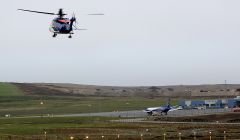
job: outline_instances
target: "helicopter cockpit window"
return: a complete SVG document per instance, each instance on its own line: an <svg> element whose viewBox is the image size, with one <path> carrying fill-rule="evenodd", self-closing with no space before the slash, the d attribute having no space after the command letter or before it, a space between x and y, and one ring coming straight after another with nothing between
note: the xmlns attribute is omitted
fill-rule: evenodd
<svg viewBox="0 0 240 140"><path fill-rule="evenodd" d="M59 22L57 23L64 24L69 24L71 22L67 19L59 19L55 21Z"/></svg>

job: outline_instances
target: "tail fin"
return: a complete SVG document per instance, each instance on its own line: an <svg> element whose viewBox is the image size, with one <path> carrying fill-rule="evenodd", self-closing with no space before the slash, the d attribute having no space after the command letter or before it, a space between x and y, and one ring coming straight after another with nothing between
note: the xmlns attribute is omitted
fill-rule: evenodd
<svg viewBox="0 0 240 140"><path fill-rule="evenodd" d="M70 21L70 31L72 31L73 27L73 23L76 22L76 18L73 16Z"/></svg>
<svg viewBox="0 0 240 140"><path fill-rule="evenodd" d="M167 106L169 109L171 105L170 104L171 100L170 102L170 98L169 99L168 97Z"/></svg>
<svg viewBox="0 0 240 140"><path fill-rule="evenodd" d="M170 106L168 103L167 107L169 108Z"/></svg>
<svg viewBox="0 0 240 140"><path fill-rule="evenodd" d="M170 104L171 100L172 99L168 98L167 104L170 108Z"/></svg>

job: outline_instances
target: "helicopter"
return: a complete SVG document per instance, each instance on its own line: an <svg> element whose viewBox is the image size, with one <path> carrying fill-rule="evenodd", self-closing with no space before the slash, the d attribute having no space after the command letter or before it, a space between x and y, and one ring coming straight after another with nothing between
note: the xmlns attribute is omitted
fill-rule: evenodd
<svg viewBox="0 0 240 140"><path fill-rule="evenodd" d="M53 19L50 27L49 30L54 34L51 36L55 38L58 34L67 34L69 35L68 38L72 38L72 34L74 34L73 30L87 30L85 29L78 29L76 25L77 23L77 21L74 12L71 18L65 18L64 16L68 15L64 13L63 10L64 9L59 9L58 13L53 13L37 11L21 9L19 9L17 10L23 11L36 13L43 14L53 15L57 15L57 17ZM90 15L105 15L103 14L87 14Z"/></svg>

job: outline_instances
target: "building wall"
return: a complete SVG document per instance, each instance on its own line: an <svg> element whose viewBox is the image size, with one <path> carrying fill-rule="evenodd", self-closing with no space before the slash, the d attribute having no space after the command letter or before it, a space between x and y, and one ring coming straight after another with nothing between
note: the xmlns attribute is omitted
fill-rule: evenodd
<svg viewBox="0 0 240 140"><path fill-rule="evenodd" d="M232 108L240 105L240 101L238 102L237 103L236 99L225 99L221 100L184 100L180 101L179 105L186 109L189 108L189 109L192 108L204 107L207 108L223 108L225 107Z"/></svg>

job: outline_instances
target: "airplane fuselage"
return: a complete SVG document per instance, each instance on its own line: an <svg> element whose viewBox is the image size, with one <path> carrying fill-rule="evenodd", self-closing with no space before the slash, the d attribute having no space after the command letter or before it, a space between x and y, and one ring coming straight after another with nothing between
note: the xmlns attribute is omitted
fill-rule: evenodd
<svg viewBox="0 0 240 140"><path fill-rule="evenodd" d="M162 113L165 113L166 116L169 110L170 111L172 108L169 106L165 106L167 107L156 107L148 108L145 110L143 111L145 112L149 115L153 115L155 113L161 113L162 116Z"/></svg>

